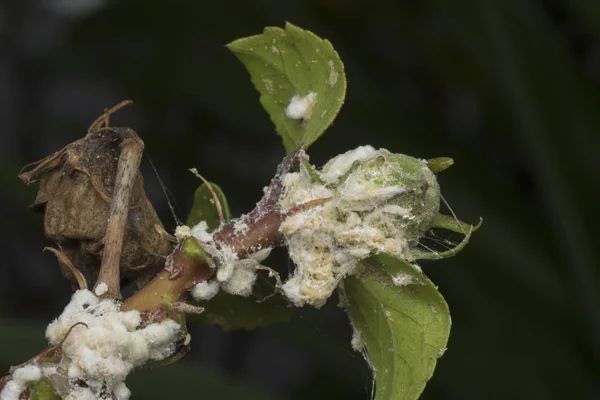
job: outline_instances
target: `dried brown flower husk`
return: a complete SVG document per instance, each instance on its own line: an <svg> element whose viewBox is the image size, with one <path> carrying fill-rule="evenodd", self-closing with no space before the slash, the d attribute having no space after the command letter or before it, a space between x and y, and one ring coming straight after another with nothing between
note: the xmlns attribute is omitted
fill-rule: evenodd
<svg viewBox="0 0 600 400"><path fill-rule="evenodd" d="M85 137L68 145L61 150L29 166L30 170L18 175L27 185L39 178L39 190L32 209L44 214L44 235L57 243L61 251L84 276L91 287L96 281L102 258L106 231L122 142L127 139L138 138L133 129L121 127L107 127L89 132ZM123 246L120 261L121 278L127 282L155 274L164 264L164 257L171 252L172 248L161 222L146 195L142 176L139 170L132 185L132 191ZM71 271L63 266L63 272L69 279L75 280Z"/></svg>

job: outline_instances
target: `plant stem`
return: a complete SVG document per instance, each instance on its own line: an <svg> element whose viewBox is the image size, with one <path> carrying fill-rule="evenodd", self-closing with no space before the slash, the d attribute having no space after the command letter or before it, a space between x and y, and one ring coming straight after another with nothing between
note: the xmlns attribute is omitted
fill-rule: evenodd
<svg viewBox="0 0 600 400"><path fill-rule="evenodd" d="M104 282L108 287L107 296L119 299L121 298L120 287L120 260L125 232L133 183L136 178L144 147L143 141L137 135L123 140L120 146L121 152L118 163L115 185L105 239L102 261L96 285Z"/></svg>
<svg viewBox="0 0 600 400"><path fill-rule="evenodd" d="M189 250L190 244L194 245L190 241L196 241L197 240L191 237L178 245L173 253L167 257L166 267L150 282L126 301L121 308L122 311L137 310L141 312L146 311L152 311L162 306L167 302L177 302L184 301L188 294L188 291L196 284L207 280L214 274L214 270L209 265L205 256L198 256ZM195 247L200 245L196 242Z"/></svg>

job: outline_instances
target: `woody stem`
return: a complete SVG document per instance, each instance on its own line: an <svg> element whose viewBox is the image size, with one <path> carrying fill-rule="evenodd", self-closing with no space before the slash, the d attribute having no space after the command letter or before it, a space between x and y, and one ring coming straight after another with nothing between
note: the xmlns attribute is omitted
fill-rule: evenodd
<svg viewBox="0 0 600 400"><path fill-rule="evenodd" d="M108 286L107 296L117 299L121 299L120 286L120 259L123 245L131 195L134 183L143 152L144 144L138 136L131 138L127 138L120 145L121 151L118 163L116 178L113 195L104 243L104 252L96 286L103 282Z"/></svg>

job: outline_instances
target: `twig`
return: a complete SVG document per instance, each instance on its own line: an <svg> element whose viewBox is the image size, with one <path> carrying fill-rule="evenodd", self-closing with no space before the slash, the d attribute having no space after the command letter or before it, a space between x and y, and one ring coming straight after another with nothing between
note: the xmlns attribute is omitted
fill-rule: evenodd
<svg viewBox="0 0 600 400"><path fill-rule="evenodd" d="M123 108L128 105L133 104L133 101L129 100L124 100L116 105L109 109L105 109L103 114L96 119L90 126L88 129L88 133L91 133L103 128L109 126L110 119L110 115Z"/></svg>
<svg viewBox="0 0 600 400"><path fill-rule="evenodd" d="M40 362L50 362L58 358L59 360L62 346L68 337L76 326L82 325L88 328L88 326L86 323L79 321L72 325L68 330L65 335L62 339L57 345L47 348L39 354L25 362L16 366L11 366L9 369L9 374L13 374L16 370L24 366L31 364L36 364Z"/></svg>
<svg viewBox="0 0 600 400"><path fill-rule="evenodd" d="M302 211L315 207L319 205L324 204L333 199L333 197L326 197L328 198L323 198L311 200L309 201L295 206L286 211L285 215L290 216Z"/></svg>
<svg viewBox="0 0 600 400"><path fill-rule="evenodd" d="M205 308L196 306L183 302L174 302L172 305L174 311L181 313L188 314L193 314L198 315L203 313Z"/></svg>
<svg viewBox="0 0 600 400"><path fill-rule="evenodd" d="M48 170L57 166L62 162L61 158L65 153L68 147L67 147L33 163L28 164L23 167L19 173L18 178L22 180L26 185L28 185L33 182L33 178L34 178L42 172ZM34 167L30 171L22 172L30 167Z"/></svg>
<svg viewBox="0 0 600 400"><path fill-rule="evenodd" d="M248 225L248 229L238 233L235 228L236 221L223 225L214 233L214 241L219 246L225 245L229 247L237 254L240 259L246 258L248 254L262 248L278 246L282 244L282 237L278 230L284 216L277 205L284 190L282 179L290 170L302 153L303 149L298 149L289 153L278 166L276 173L263 197L249 214L244 221Z"/></svg>
<svg viewBox="0 0 600 400"><path fill-rule="evenodd" d="M166 267L145 286L128 299L121 308L121 311L125 311L136 310L142 312L155 310L164 307L165 299L170 299L174 302L180 301L184 301L188 295L188 291L198 283L210 279L214 273L214 269L205 262L187 254L182 248L183 241L178 245L173 253L167 257ZM172 266L176 266L179 271L177 275L170 279L173 270ZM196 240L193 237L188 239Z"/></svg>
<svg viewBox="0 0 600 400"><path fill-rule="evenodd" d="M269 277L274 277L276 281L276 283L274 291L270 294L256 302L261 303L269 299L274 296L280 291L282 286L282 282L279 273L273 269L259 264L255 269L258 270L264 270L269 272Z"/></svg>
<svg viewBox="0 0 600 400"><path fill-rule="evenodd" d="M163 237L169 241L173 243L177 243L178 242L177 238L173 235L169 234L164 228L163 226L159 224L155 224L154 227L157 232Z"/></svg>
<svg viewBox="0 0 600 400"><path fill-rule="evenodd" d="M112 202L106 231L104 252L96 286L103 281L108 287L107 296L120 299L120 261L131 195L134 181L137 175L144 147L144 142L136 136L124 140L121 144L121 153L119 158Z"/></svg>
<svg viewBox="0 0 600 400"><path fill-rule="evenodd" d="M119 160L105 239L105 247L99 275L96 284L103 282L108 286L107 296L120 298L120 270L119 265L127 219L132 186L136 175L143 151L143 141L135 136L122 141ZM241 257L255 253L257 249L283 245L278 229L282 220L294 212L320 204L331 199L320 199L316 201L302 204L287 212L282 212L277 204L284 189L281 180L297 159L299 150L289 154L280 165L267 193L248 217L250 229L243 233L236 233L232 222L224 225L215 234L215 241L218 246L229 246ZM209 261L194 256L182 248L184 242L181 242L172 254L168 256L167 266L154 279L128 299L121 307L122 312L134 310L144 313L167 315L168 304L172 302L183 302L191 290L197 283L209 280L214 274L214 270ZM42 362L57 363L59 360L52 360L60 351L60 344L44 351L33 359ZM171 272L168 267L171 263L177 265L181 272L170 280ZM189 337L181 353L174 356L174 360L182 357L189 344ZM278 280L277 286L281 286L280 279L274 271L269 270ZM0 386L6 382L6 377L0 380ZM55 157L47 162L54 162ZM182 304L175 306L181 309Z"/></svg>
<svg viewBox="0 0 600 400"><path fill-rule="evenodd" d="M211 194L213 202L215 206L219 219L220 224L221 226L224 222L224 218L221 204L216 193L212 187L211 183L209 182L203 177L199 174L196 168L191 168L189 171L191 172L197 177L202 180L204 184L206 184Z"/></svg>
<svg viewBox="0 0 600 400"><path fill-rule="evenodd" d="M82 273L74 266L70 260L62 251L49 247L45 247L44 249L52 252L57 258L60 264L67 268L71 273L76 280L80 289L88 289L87 281Z"/></svg>

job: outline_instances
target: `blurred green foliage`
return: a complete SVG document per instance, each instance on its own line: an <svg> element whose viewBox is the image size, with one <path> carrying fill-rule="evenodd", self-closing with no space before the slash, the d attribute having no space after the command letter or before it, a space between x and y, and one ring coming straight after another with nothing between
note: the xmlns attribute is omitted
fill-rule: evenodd
<svg viewBox="0 0 600 400"><path fill-rule="evenodd" d="M41 248L39 221L24 213L25 205L33 200L32 192L15 185L13 179L20 167L81 136L101 109L58 116L36 95L58 71L74 79L95 79L118 88L111 105L127 97L135 100L131 125L141 136L160 173L173 178L166 181L182 213L189 209L197 182L185 171L192 166L225 189L234 215L250 210L284 152L250 82L236 59L222 46L287 20L332 41L344 62L349 85L346 102L332 128L310 149L311 160L318 166L332 156L365 143L422 158L451 156L457 164L439 178L445 198L465 221L475 222L480 215L487 221L465 252L452 259L422 265L446 299L453 315L453 329L447 350L422 398L429 399L579 399L600 397L599 247L592 242L600 217L594 211L600 194L597 159L600 99L599 62L593 58L600 45L600 4L595 0L495 0L342 2L338 0L282 2L263 0L218 2L122 0L112 2L65 32L65 43L19 65L26 89L21 125L22 154L0 147L2 193L11 207L6 224L12 240L32 253ZM289 325L264 329L271 347L252 347L259 335L232 336L248 346L231 356L237 361L215 367L193 366L188 389L195 393L202 378L228 389L212 368L262 381L261 391L292 399L368 399L371 381L360 357L349 352L350 333L333 304L319 314L311 313ZM5 282L29 282L20 290L10 289L11 303L2 303L2 313L14 318L1 324L0 333L23 332L1 348L0 366L18 363L43 346L43 329L16 329L31 312L48 319L59 312L67 286L32 286L33 275L14 271ZM164 398L166 370L139 371L140 399ZM293 366L297 379L284 387L247 366L258 365L265 370L279 363L278 371ZM209 389L203 398L227 398L239 394ZM277 358L280 349L298 349L297 358ZM158 201L165 221L169 216L165 206ZM309 373L300 363L312 360ZM39 346L24 339L33 335ZM128 117L114 116L116 124Z"/></svg>

